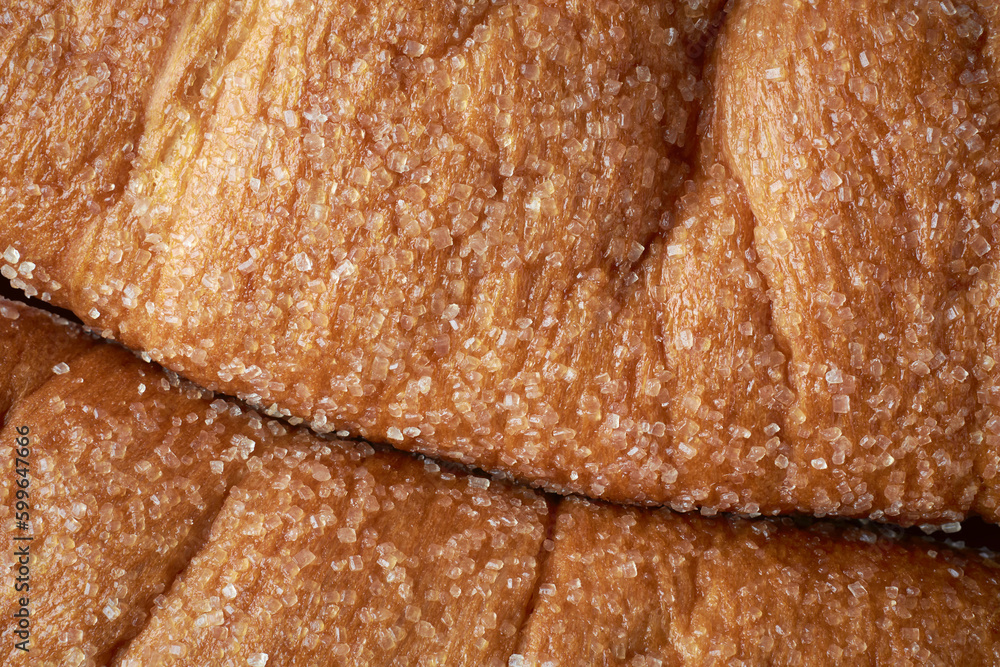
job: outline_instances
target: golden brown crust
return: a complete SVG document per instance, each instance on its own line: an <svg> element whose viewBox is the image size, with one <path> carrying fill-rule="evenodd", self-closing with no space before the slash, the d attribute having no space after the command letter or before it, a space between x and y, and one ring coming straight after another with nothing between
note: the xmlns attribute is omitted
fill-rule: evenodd
<svg viewBox="0 0 1000 667"><path fill-rule="evenodd" d="M640 429L663 430L653 376L662 375L653 320L615 315L629 295L639 293L632 274L650 237L670 218L670 192L684 176L701 92L693 50L703 51L719 2L698 8L598 5L482 7L471 13L445 4L424 20L422 5L319 6L313 15L251 2L232 14L217 3L166 12L159 21L174 26L149 66L156 69L141 109L139 96L118 99L146 122L125 197L106 200L100 214L70 230L48 221L65 254L42 258L19 237L11 247L37 260L35 270L16 277L197 381L308 416L319 429L328 424L383 440L517 472L522 477L634 499L662 496L658 455L645 468L623 452L667 447ZM29 223L22 190L14 182L4 207L21 214L5 217L5 231L23 230ZM82 56L69 48L51 67L61 71ZM80 17L56 37L68 42L84 22ZM56 97L46 115L58 119L64 104ZM50 132L47 128L18 123L18 132ZM53 177L51 186L74 198L66 183ZM122 123L118 142L134 127Z"/></svg>
<svg viewBox="0 0 1000 667"><path fill-rule="evenodd" d="M197 549L228 488L240 476L247 456L234 456L233 438L256 436L250 429L222 416L201 397L206 393L192 387L180 392L161 370L140 363L128 351L95 342L51 321L49 315L1 300L0 310L19 313L17 320L0 320L0 368L10 361L34 357L35 350L48 352L45 366L37 364L21 380L31 389L21 392L5 415L0 437L10 447L22 429L29 428L29 457L3 456L0 514L8 538L31 536L31 578L27 592L33 627L30 657L40 664L75 664L88 657L101 663L143 626L153 599L162 592ZM15 480L28 479L30 530L25 530L15 522ZM12 618L21 597L4 594L0 608L5 618ZM7 641L0 651L9 661L24 655ZM15 464L27 474L15 476ZM24 544L11 540L12 549Z"/></svg>
<svg viewBox="0 0 1000 667"><path fill-rule="evenodd" d="M537 494L478 477L437 472L438 466L390 453L367 456L354 450L297 448L262 458L263 463L230 493L205 546L161 604L147 627L116 663L125 666L208 664L222 655L238 664L304 665L325 664L439 664L506 665L535 586L538 554L548 521L547 502Z"/></svg>
<svg viewBox="0 0 1000 667"><path fill-rule="evenodd" d="M150 611L177 612L168 602L153 604L185 566L190 573L171 590L198 593L201 568L225 551L233 582L248 594L224 602L249 605L242 617L256 629L246 640L246 659L263 649L284 664L311 664L308 655L339 655L338 643L356 655L449 657L473 664L501 663L512 651L536 577L536 559L550 514L546 500L535 492L465 474L448 473L396 452L375 453L370 447L320 439L302 430L294 431L176 379L119 348L97 343L25 306L0 300L0 368L13 368L12 359L24 349L55 350L47 367L20 368L15 379L30 389L19 392L0 429L2 442L14 443L16 429L28 427L30 443L27 470L31 523L27 531L14 522L15 457L3 456L0 515L7 536L32 536L29 601L32 629L29 655L5 641L2 651L7 660L58 665L105 663L146 625ZM181 632L180 640L203 644L205 659L240 653L239 646L221 641L217 626L186 619L174 627L169 620L155 622L134 651L142 653L171 632ZM298 633L316 613L330 622L326 633L312 627L315 645ZM0 610L8 620L20 606L17 596L3 595ZM347 600L366 581L368 594ZM399 632L398 641L387 646L387 632ZM301 559L293 574L287 558ZM270 604L292 605L280 614ZM5 568L16 567L7 555Z"/></svg>
<svg viewBox="0 0 1000 667"><path fill-rule="evenodd" d="M759 224L754 233L760 268L773 296L773 333L789 354L789 381L797 399L788 409L786 430L816 508L846 506L932 514L973 503L983 483L996 484L983 470L998 458L997 446L983 441L982 423L977 423L977 386L992 381L978 321L994 319L989 303L970 304L968 288L992 274L994 202L988 183L996 177L996 124L1000 119L1000 91L991 75L996 69L979 33L997 28L995 10L950 12L938 2L919 3L916 11L903 4L870 2L846 12L838 2L799 6L777 1L742 3L729 19L719 66L720 137ZM807 470L809 465L838 470L836 474L816 475Z"/></svg>
<svg viewBox="0 0 1000 667"><path fill-rule="evenodd" d="M50 370L57 364L70 361L87 350L92 343L77 330L68 328L46 313L0 298L0 325L7 335L0 337L0 425L10 407L35 389L51 375Z"/></svg>
<svg viewBox="0 0 1000 667"><path fill-rule="evenodd" d="M786 358L771 336L767 286L754 263L753 244L754 220L742 188L718 157L713 134L712 109L705 112L701 135L701 152L696 170L679 198L677 224L651 247L648 297L655 306L657 330L664 349L667 378L662 387L672 448L664 482L676 477L670 500L674 509L689 510L699 506L734 509L749 513L815 509L789 477L787 462L794 459L784 428L784 414L793 397L785 377Z"/></svg>
<svg viewBox="0 0 1000 667"><path fill-rule="evenodd" d="M23 376L34 389L18 394L0 434L9 443L17 426L30 426L33 554L31 565L32 652L28 657L5 644L3 654L11 664L122 664L200 664L225 658L242 664L407 663L513 664L538 658L570 664L663 658L667 664L704 664L713 652L789 664L826 656L894 664L899 656L972 665L1000 657L997 605L1000 577L996 563L972 552L890 538L854 528L800 528L784 523L679 516L669 511L616 508L577 499L558 499L393 452L324 438L259 416L140 361L122 349L57 330L50 318L2 300L0 310L20 317L0 319L0 365L10 366L8 354L33 346L65 349L68 361ZM0 486L0 518L8 535L22 534L11 513L14 476L7 456ZM15 603L5 593L0 612L10 619Z"/></svg>
<svg viewBox="0 0 1000 667"><path fill-rule="evenodd" d="M877 664L992 665L1000 656L997 645L1000 612L996 606L1000 569L995 563L944 549L938 543L899 543L871 531L819 523L806 530L785 521L715 520L697 516L610 506L572 498L560 504L553 541L539 584L538 602L523 632L514 665L610 665L801 664Z"/></svg>
<svg viewBox="0 0 1000 667"><path fill-rule="evenodd" d="M719 3L620 5L609 2L455 6L389 2L305 6L218 2L169 5L147 19L100 27L90 4L55 3L52 15L74 14L73 21L21 18L7 41L3 131L31 148L1 158L0 242L11 277L193 380L310 424L505 472L537 484L614 500L747 512L866 516L905 523L956 521L972 511L998 521L1000 446L996 433L995 312L992 287L995 125L1000 114L994 63L996 11L992 5L831 3L820 6L765 0L741 3L725 17ZM58 145L87 125L99 138L87 163L107 181L101 198L72 180L87 167L60 168ZM703 55L719 30L722 35L705 71ZM129 57L95 46L97 33ZM33 113L22 105L40 90Z"/></svg>

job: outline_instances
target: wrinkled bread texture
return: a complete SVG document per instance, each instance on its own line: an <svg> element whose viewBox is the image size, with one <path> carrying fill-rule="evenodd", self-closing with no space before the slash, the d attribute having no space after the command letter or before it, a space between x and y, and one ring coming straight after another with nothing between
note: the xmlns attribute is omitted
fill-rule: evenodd
<svg viewBox="0 0 1000 667"><path fill-rule="evenodd" d="M580 498L562 498L396 452L333 439L290 427L191 385L116 346L96 341L20 304L0 301L0 368L26 348L54 351L44 362L0 378L0 394L9 404L0 437L9 443L17 426L30 426L33 554L31 604L33 631L30 655L3 644L4 664L133 666L215 664L263 665L370 664L567 665L700 665L738 660L761 664L995 664L1000 658L1000 568L991 555L834 523L800 527L786 519L749 521L607 505ZM0 490L0 520L7 535L18 534L11 515L12 459L5 457ZM16 603L4 594L0 611L8 619Z"/></svg>
<svg viewBox="0 0 1000 667"><path fill-rule="evenodd" d="M117 347L94 342L53 323L49 315L0 300L0 363L7 364L23 348L61 349L45 363L14 377L22 385L5 416L0 437L12 443L17 427L29 427L31 527L27 534L14 524L14 457L3 457L0 515L7 536L31 534L31 652L25 654L6 641L2 649L5 664L60 665L112 664L212 664L221 656L244 663L265 652L277 664L315 664L314 660L353 660L355 664L424 660L450 664L501 664L512 651L537 577L537 558L549 519L549 502L537 492L420 462L404 454L315 436L304 429L293 429L197 388ZM9 619L20 601L5 593L0 610ZM12 581L14 562L5 557L5 570Z"/></svg>
<svg viewBox="0 0 1000 667"><path fill-rule="evenodd" d="M725 11L720 1L454 4L450 3L96 2L15 3L0 36L0 248L4 275L195 382L312 426L495 470L552 490L681 509L867 517L904 523L957 521L973 513L998 522L1000 439L997 378L996 234L997 8L993 3L747 0Z"/></svg>

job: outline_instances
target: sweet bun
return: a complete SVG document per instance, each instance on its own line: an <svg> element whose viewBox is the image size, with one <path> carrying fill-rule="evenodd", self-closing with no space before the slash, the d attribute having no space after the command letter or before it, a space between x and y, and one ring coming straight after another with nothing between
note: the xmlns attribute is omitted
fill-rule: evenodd
<svg viewBox="0 0 1000 667"><path fill-rule="evenodd" d="M957 521L970 514L999 520L996 259L997 8L993 3L756 0L721 7L721 2L440 4L411 3L56 2L44 10L18 2L2 37L4 65L0 73L0 249L5 277L194 381L311 426L494 470L548 489L619 501L751 514L795 511L912 523Z"/></svg>
<svg viewBox="0 0 1000 667"><path fill-rule="evenodd" d="M740 661L757 664L871 663L994 664L999 658L1000 569L991 555L848 525L704 517L552 496L465 470L290 427L190 384L116 346L99 342L22 305L0 300L0 399L5 407L0 437L10 442L18 428L30 430L31 528L20 529L12 516L13 457L3 457L0 518L8 535L31 535L30 654L19 651L5 632L4 664L142 666L159 665L468 664L472 665L691 664ZM52 352L14 373L15 361L28 348ZM0 611L9 620L20 603L5 593Z"/></svg>

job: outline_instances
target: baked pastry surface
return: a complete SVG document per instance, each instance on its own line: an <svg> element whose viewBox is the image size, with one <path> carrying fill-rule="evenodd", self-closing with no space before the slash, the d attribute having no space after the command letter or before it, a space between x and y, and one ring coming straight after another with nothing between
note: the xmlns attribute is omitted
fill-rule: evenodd
<svg viewBox="0 0 1000 667"><path fill-rule="evenodd" d="M408 455L320 437L261 416L185 382L115 346L99 343L52 321L49 315L0 299L0 369L10 369L24 348L52 350L45 360L0 375L0 438L13 443L17 427L29 429L30 528L26 532L14 522L15 457L3 456L0 489L0 519L8 536L32 536L29 602L32 630L27 654L6 640L0 652L5 664L59 665L116 664L219 664L218 660L257 660L262 653L272 655L272 664L311 664L350 657L358 664L436 660L451 664L500 664L512 653L537 579L537 557L550 518L550 502L535 491L421 462ZM4 593L0 610L8 620L18 608L18 598ZM2 560L12 582L16 562L9 554Z"/></svg>
<svg viewBox="0 0 1000 667"><path fill-rule="evenodd" d="M124 3L17 4L0 43L0 243L6 276L189 378L308 424L507 473L539 486L619 501L745 512L864 516L903 523L957 521L971 512L998 521L995 258L996 7L991 4L761 1L736 3L727 15L718 3L456 5L411 3L171 3L157 9Z"/></svg>
<svg viewBox="0 0 1000 667"><path fill-rule="evenodd" d="M33 631L30 655L3 644L4 664L149 666L234 663L251 665L386 664L703 664L736 659L756 664L901 663L988 665L1000 660L1000 570L993 556L845 525L818 523L806 529L787 520L738 520L605 505L578 498L560 498L410 456L295 430L191 385L115 346L95 341L23 306L0 300L0 438L10 442L17 427L30 427L33 555L31 604ZM20 534L12 522L12 458L2 457L0 519L9 535ZM10 372L27 348L52 352ZM4 594L0 612L9 619L16 603Z"/></svg>

